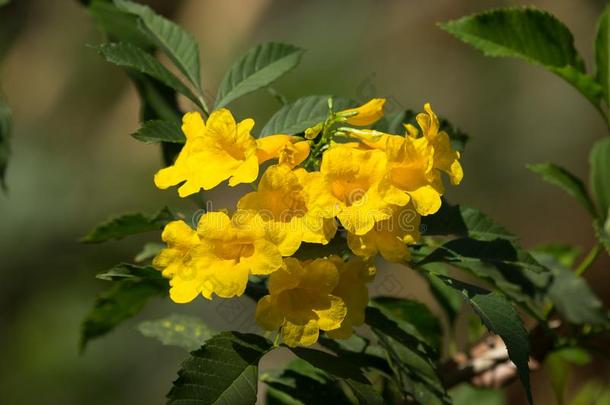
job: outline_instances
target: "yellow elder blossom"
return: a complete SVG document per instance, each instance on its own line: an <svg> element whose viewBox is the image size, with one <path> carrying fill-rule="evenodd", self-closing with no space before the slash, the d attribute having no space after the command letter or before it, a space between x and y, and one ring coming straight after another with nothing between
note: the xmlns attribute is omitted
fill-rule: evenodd
<svg viewBox="0 0 610 405"><path fill-rule="evenodd" d="M338 114L341 115L352 113L356 113L357 114L347 118L347 123L351 125L360 126L365 126L373 124L383 116L383 108L386 100L382 98L375 98L370 100L370 101L359 107L342 111Z"/></svg>
<svg viewBox="0 0 610 405"><path fill-rule="evenodd" d="M327 332L329 337L339 339L345 339L350 337L355 326L363 325L365 318L365 310L368 304L368 289L366 284L374 280L376 269L372 264L365 261L360 258L355 258L345 262L339 256L332 256L328 258L338 267L340 279L338 284L332 292L332 294L342 299L345 303L347 308L347 312L346 316L342 322L340 328L331 330Z"/></svg>
<svg viewBox="0 0 610 405"><path fill-rule="evenodd" d="M350 232L359 235L365 234L374 226L375 222L389 218L391 214L390 205L384 200L393 200L401 196L392 196L397 190L390 188L380 189L379 185L386 175L387 171L387 158L385 152L378 150L362 150L351 144L333 144L323 155L319 172L308 173L303 180L310 202L310 209L315 209L318 215L329 217L336 216L344 227Z"/></svg>
<svg viewBox="0 0 610 405"><path fill-rule="evenodd" d="M257 191L248 193L240 199L237 205L238 209L247 210L255 210L264 223L270 238L279 248L283 256L289 256L296 252L302 241L327 244L336 232L336 224L333 218L323 218L307 208L305 191L300 179L307 175L304 169L291 170L287 165L279 164L268 168L263 175L259 183Z"/></svg>
<svg viewBox="0 0 610 405"><path fill-rule="evenodd" d="M206 298L211 299L214 293L220 297L227 298L243 295L250 274L259 275L269 274L280 268L283 264L280 252L276 246L265 238L265 231L254 213L242 213L231 218L223 212L208 212L200 218L196 232L182 221L174 221L166 226L161 237L168 244L168 248L162 250L153 261L153 265L161 270L164 276L170 278L170 297L177 303L191 302L199 293Z"/></svg>
<svg viewBox="0 0 610 405"><path fill-rule="evenodd" d="M391 218L376 223L374 227L370 231L363 235L356 235L349 232L347 236L347 243L352 252L357 255L369 258L375 256L378 252L386 260L392 262L401 262L410 259L410 252L407 245L416 243L419 239L420 215L414 210L413 205L409 204L403 207L393 205Z"/></svg>
<svg viewBox="0 0 610 405"><path fill-rule="evenodd" d="M271 274L268 282L269 294L260 299L257 305L255 315L257 323L266 330L277 330L281 327L281 333L284 343L292 347L299 345L308 346L314 344L318 339L320 330L329 331L340 328L343 321L346 317L348 309L344 301L331 293L340 282L340 275L335 262L325 259L318 259L311 261L301 262L293 258L285 258L285 267Z"/></svg>
<svg viewBox="0 0 610 405"><path fill-rule="evenodd" d="M180 196L184 197L196 193L201 189L208 190L229 179L229 186L254 182L258 176L259 164L267 160L280 157L283 151L290 155L290 161L296 165L305 159L309 153L309 144L305 142L296 142L299 138L286 135L274 135L257 140L250 134L255 122L249 118L237 123L229 110L220 109L211 113L206 123L198 112L186 113L183 118L182 130L186 137L186 142L173 165L160 170L155 176L154 180L157 187L164 189L185 182L178 190Z"/></svg>

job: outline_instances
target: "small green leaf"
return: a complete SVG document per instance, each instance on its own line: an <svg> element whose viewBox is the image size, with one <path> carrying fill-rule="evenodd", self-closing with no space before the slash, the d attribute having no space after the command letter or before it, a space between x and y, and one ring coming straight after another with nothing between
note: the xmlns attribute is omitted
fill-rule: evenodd
<svg viewBox="0 0 610 405"><path fill-rule="evenodd" d="M98 295L92 308L83 322L81 335L80 346L82 352L90 340L104 335L112 330L123 321L137 314L151 297L166 295L169 287L167 280L160 278L153 278L129 277L117 282L108 290Z"/></svg>
<svg viewBox="0 0 610 405"><path fill-rule="evenodd" d="M258 335L233 332L223 332L211 338L198 350L191 352L191 356L183 362L177 378L168 394L168 405L174 405L191 403L204 405L209 404L254 404L257 399L258 365L261 358L272 348L272 344L266 339Z"/></svg>
<svg viewBox="0 0 610 405"><path fill-rule="evenodd" d="M540 65L563 78L571 84L593 103L597 107L602 88L590 76L586 75L583 61L575 48L572 34L564 24L552 15L544 11L529 7L515 8L498 9L484 12L441 24L442 28L459 39L481 51L487 56L498 57L513 57L523 59L531 63Z"/></svg>
<svg viewBox="0 0 610 405"><path fill-rule="evenodd" d="M595 143L590 153L590 181L593 197L596 203L597 207L602 223L605 221L610 209L610 138L604 138Z"/></svg>
<svg viewBox="0 0 610 405"><path fill-rule="evenodd" d="M150 54L138 47L129 43L118 42L99 45L95 49L109 62L122 67L125 67L150 76L158 80L164 84L187 97L201 108L201 103L188 87L187 87L156 59Z"/></svg>
<svg viewBox="0 0 610 405"><path fill-rule="evenodd" d="M153 10L146 6L126 0L115 0L115 4L122 10L137 15L141 19L144 30L157 46L162 49L173 62L196 88L201 94L201 88L199 50L198 44L192 36L177 24L155 13Z"/></svg>
<svg viewBox="0 0 610 405"><path fill-rule="evenodd" d="M596 75L597 82L602 86L603 96L607 106L610 106L610 6L606 6L599 20L595 44Z"/></svg>
<svg viewBox="0 0 610 405"><path fill-rule="evenodd" d="M229 70L221 82L216 100L215 108L220 108L225 106L235 99L268 85L293 69L298 65L304 51L296 46L280 43L265 43L255 47L238 59Z"/></svg>
<svg viewBox="0 0 610 405"><path fill-rule="evenodd" d="M559 187L578 200L585 209L594 217L596 216L595 208L583 182L578 178L565 169L557 165L550 163L544 163L540 164L533 164L526 166L529 170L540 175L542 179L549 183Z"/></svg>
<svg viewBox="0 0 610 405"><path fill-rule="evenodd" d="M530 349L528 335L519 316L512 306L502 295L444 276L439 276L446 284L461 292L490 331L500 336L506 345L509 357L517 368L519 378L525 389L530 405L532 401L528 362Z"/></svg>
<svg viewBox="0 0 610 405"><path fill-rule="evenodd" d="M158 339L165 345L181 347L191 351L201 347L206 341L212 337L213 331L199 318L185 315L173 314L172 315L156 320L142 322L138 325L138 329L144 336Z"/></svg>
<svg viewBox="0 0 610 405"><path fill-rule="evenodd" d="M132 136L136 139L149 144L159 143L163 142L184 144L186 139L183 133L182 134L180 123L175 121L155 120L151 120L143 123L142 125Z"/></svg>
<svg viewBox="0 0 610 405"><path fill-rule="evenodd" d="M95 278L108 281L114 281L131 278L142 279L163 280L162 273L151 266L140 266L128 263L120 263L112 268L97 274Z"/></svg>
<svg viewBox="0 0 610 405"><path fill-rule="evenodd" d="M151 216L147 216L140 213L125 214L112 218L97 226L81 239L82 242L91 243L95 243L104 242L113 239L120 239L126 236L152 231L160 229L176 217L165 207L157 213Z"/></svg>
<svg viewBox="0 0 610 405"><path fill-rule="evenodd" d="M5 179L9 156L10 154L10 145L11 115L11 111L0 97L0 186L5 192L7 189L6 181Z"/></svg>
<svg viewBox="0 0 610 405"><path fill-rule="evenodd" d="M328 104L328 99L333 98L333 107L337 112L352 107L353 103L347 99L341 98L336 98L329 95L314 95L300 98L293 102L285 105L272 116L261 131L261 137L276 134L287 134L291 135L301 133L307 129L317 124L325 121L329 113Z"/></svg>

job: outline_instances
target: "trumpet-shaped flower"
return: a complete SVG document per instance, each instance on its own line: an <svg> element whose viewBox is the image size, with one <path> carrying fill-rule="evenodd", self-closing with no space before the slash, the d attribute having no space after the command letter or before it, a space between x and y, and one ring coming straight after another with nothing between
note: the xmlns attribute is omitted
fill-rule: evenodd
<svg viewBox="0 0 610 405"><path fill-rule="evenodd" d="M180 196L184 197L196 193L201 189L208 190L229 179L229 185L234 186L241 183L250 183L256 180L259 168L256 154L257 144L250 132L254 125L254 121L250 118L237 123L228 109L219 109L211 114L205 123L200 114L196 112L186 113L183 118L182 130L186 136L186 143L172 166L162 169L155 175L155 185L163 190L184 181L183 185L178 190Z"/></svg>
<svg viewBox="0 0 610 405"><path fill-rule="evenodd" d="M336 264L339 273L340 279L332 294L343 300L347 308L347 313L339 328L328 331L327 334L332 338L345 339L350 337L355 326L363 325L365 318L365 310L368 304L368 289L366 284L374 280L376 272L376 268L370 263L359 258L355 258L345 262L339 256L332 256L328 259Z"/></svg>
<svg viewBox="0 0 610 405"><path fill-rule="evenodd" d="M356 108L345 110L339 113L339 115L348 115L347 122L348 124L356 126L366 126L374 123L383 117L383 108L386 100L382 98L375 98ZM350 115L354 113L356 115Z"/></svg>
<svg viewBox="0 0 610 405"><path fill-rule="evenodd" d="M168 224L163 233L163 240L168 243L168 248L161 251L155 260L154 265L163 271L163 275L170 278L170 297L177 303L191 302L199 293L209 300L214 293L223 298L243 295L250 274L265 275L273 272L283 265L281 255L277 247L266 238L265 230L260 226L261 222L253 212L243 212L231 218L223 212L211 212L201 216L196 233L182 221Z"/></svg>
<svg viewBox="0 0 610 405"><path fill-rule="evenodd" d="M292 168L304 161L308 157L310 150L309 142L305 141L298 137L288 135L278 134L257 139L257 155L259 164L269 160L277 158L280 164L284 164Z"/></svg>
<svg viewBox="0 0 610 405"><path fill-rule="evenodd" d="M415 210L410 203L404 207L394 206L392 210L392 215L389 219L378 222L375 225L370 231L363 235L356 235L348 232L347 239L348 245L354 254L369 258L375 256L378 252L386 260L392 262L400 262L409 260L410 256L410 252L407 245L416 243L419 238L420 215Z"/></svg>
<svg viewBox="0 0 610 405"><path fill-rule="evenodd" d="M389 188L380 189L379 185L386 175L387 169L387 159L384 151L374 150L362 150L351 144L334 144L323 155L320 171L306 174L303 180L308 197L310 209L314 209L322 216L337 216L341 223L349 232L359 235L364 234L370 230L376 222L390 217L389 204L384 200L397 190Z"/></svg>
<svg viewBox="0 0 610 405"><path fill-rule="evenodd" d="M298 249L302 241L316 243L327 243L335 235L336 227L334 219L320 217L307 208L304 186L299 179L307 174L304 169L291 170L288 165L279 164L268 168L263 175L259 183L258 190L247 194L240 199L237 205L239 209L256 211L268 230L269 238L277 245L284 256L290 256Z"/></svg>
<svg viewBox="0 0 610 405"><path fill-rule="evenodd" d="M338 329L347 314L347 306L342 299L332 294L333 290L339 285L340 277L336 264L332 260L323 259L301 262L293 258L285 258L285 268L272 273L269 279L269 294L260 299L257 305L255 316L257 323L266 330L277 330L281 328L281 333L284 343L292 347L299 345L308 346L317 342L320 330L328 331Z"/></svg>

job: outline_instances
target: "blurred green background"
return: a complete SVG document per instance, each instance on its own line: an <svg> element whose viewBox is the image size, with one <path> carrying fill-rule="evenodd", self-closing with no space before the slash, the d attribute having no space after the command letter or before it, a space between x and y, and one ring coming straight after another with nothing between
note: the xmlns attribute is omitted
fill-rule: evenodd
<svg viewBox="0 0 610 405"><path fill-rule="evenodd" d="M79 325L97 293L107 286L93 274L121 261L130 261L144 242L159 238L154 234L101 245L80 245L77 239L110 214L137 211L152 212L167 204L190 215L195 209L179 200L175 192L155 190L151 179L161 162L157 147L141 144L128 135L138 127L138 99L123 71L103 61L88 45L103 41L86 11L77 1L16 0L0 9L0 90L14 112L13 152L8 171L9 194L0 196L0 402L4 404L161 404L185 353L140 335L135 327L139 321L178 312L201 314L216 328L251 328L252 306L242 300L229 304L199 300L185 307L160 300L154 301L135 319L120 326L114 333L92 342L84 355L77 355ZM205 87L211 95L231 62L252 45L269 40L293 43L308 50L300 67L274 86L291 100L306 94L335 94L363 101L375 95L389 98L388 110L403 108L421 109L426 101L472 137L463 158L466 178L460 187L447 190L451 201L473 204L522 237L525 247L551 242L573 243L587 249L594 243L588 216L570 197L543 183L524 168L526 163L555 161L585 179L588 172L587 154L592 142L605 134L604 123L586 100L564 82L539 68L516 61L488 59L437 28L435 23L492 7L526 4L520 1L444 0L349 1L187 0L150 2L156 10L177 20L199 39ZM602 0L536 0L528 2L555 14L575 33L577 46L590 66L596 19L606 2ZM403 269L387 267L372 290L378 293L392 293L429 301L424 285ZM253 116L259 129L279 106L275 98L261 90L233 106L238 118ZM609 260L603 258L586 274L594 290L608 303L610 296ZM552 401L544 373L535 373L533 390L540 404ZM595 363L578 376L593 375L610 382L609 371ZM227 206L236 191L208 193L218 207ZM510 404L524 401L520 387L509 390ZM281 352L265 360L264 369L283 356Z"/></svg>

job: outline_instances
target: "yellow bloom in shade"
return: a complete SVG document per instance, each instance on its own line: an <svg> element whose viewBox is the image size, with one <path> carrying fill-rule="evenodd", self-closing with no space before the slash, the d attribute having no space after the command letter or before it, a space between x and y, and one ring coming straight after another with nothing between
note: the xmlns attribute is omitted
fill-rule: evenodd
<svg viewBox="0 0 610 405"><path fill-rule="evenodd" d="M304 169L291 170L289 166L280 164L268 168L263 175L259 183L258 190L247 194L240 199L237 205L239 209L256 211L263 222L268 231L269 237L279 248L282 255L289 256L296 252L302 241L314 243L328 243L336 231L336 224L333 218L324 218L309 210L306 204L306 197L304 187L300 180L306 173Z"/></svg>
<svg viewBox="0 0 610 405"><path fill-rule="evenodd" d="M358 113L347 118L347 123L351 125L360 126L366 126L374 123L383 117L383 108L386 100L382 98L374 98L359 107L342 111L338 114L341 115L348 113Z"/></svg>
<svg viewBox="0 0 610 405"><path fill-rule="evenodd" d="M355 258L345 262L339 256L332 256L328 258L338 267L340 279L332 294L342 299L345 303L347 308L347 312L346 316L342 322L340 328L331 330L327 332L329 337L337 339L345 339L350 337L355 326L363 325L365 318L365 310L368 304L368 289L366 284L374 280L376 272L376 268L370 263L359 258Z"/></svg>
<svg viewBox="0 0 610 405"><path fill-rule="evenodd" d="M164 189L185 182L178 190L180 196L184 197L196 193L201 189L208 190L229 179L229 185L234 186L241 183L250 183L256 180L258 173L257 143L250 133L254 125L254 121L250 118L237 123L228 109L219 109L211 114L205 123L200 114L196 112L184 114L182 129L186 137L186 143L172 166L160 170L155 176L155 183L157 187Z"/></svg>
<svg viewBox="0 0 610 405"><path fill-rule="evenodd" d="M168 244L168 248L161 251L152 264L162 270L164 276L170 278L170 297L177 303L191 302L199 293L209 300L214 293L220 297L227 298L243 295L250 274L263 275L269 274L280 268L283 264L280 252L274 244L267 240L265 230L260 226L261 222L254 213L244 212L229 219L227 214L220 212L208 212L200 218L196 233L182 221L173 222L167 225L161 238Z"/></svg>
<svg viewBox="0 0 610 405"><path fill-rule="evenodd" d="M277 134L257 139L257 155L259 164L269 160L277 158L280 164L285 164L291 168L296 166L302 162L308 157L310 150L310 146L309 142L305 141L298 137L289 135Z"/></svg>
<svg viewBox="0 0 610 405"><path fill-rule="evenodd" d="M463 177L463 171L459 161L460 155L459 151L452 150L450 140L448 134L444 131L439 132L440 124L437 115L433 112L429 103L426 103L424 107L426 113L419 113L416 118L419 125L422 129L423 135L430 143L434 149L434 167L448 174L452 184L456 185L460 183Z"/></svg>
<svg viewBox="0 0 610 405"><path fill-rule="evenodd" d="M420 216L415 210L411 204L403 207L397 206L393 207L391 218L378 222L370 231L363 235L356 235L349 232L347 236L348 245L354 254L368 258L375 256L378 252L386 260L392 262L400 262L409 260L410 256L410 252L407 245L416 243L419 239Z"/></svg>
<svg viewBox="0 0 610 405"><path fill-rule="evenodd" d="M336 265L333 261L325 259L318 259L311 261L301 262L293 258L285 258L285 267L271 274L268 285L269 294L260 299L257 305L255 316L257 323L266 330L277 330L281 328L281 333L284 343L292 347L299 345L308 346L317 342L320 330L329 331L339 328L348 311L346 304L342 299L331 293L339 285L340 275Z"/></svg>
<svg viewBox="0 0 610 405"><path fill-rule="evenodd" d="M370 230L376 222L390 217L391 212L385 198L390 198L394 190L387 188L380 190L379 185L387 171L387 159L384 151L374 150L362 150L346 144L333 144L323 155L319 172L312 172L304 176L303 182L308 195L310 209L314 210L321 216L336 216L344 227L350 232L359 235L364 234Z"/></svg>

